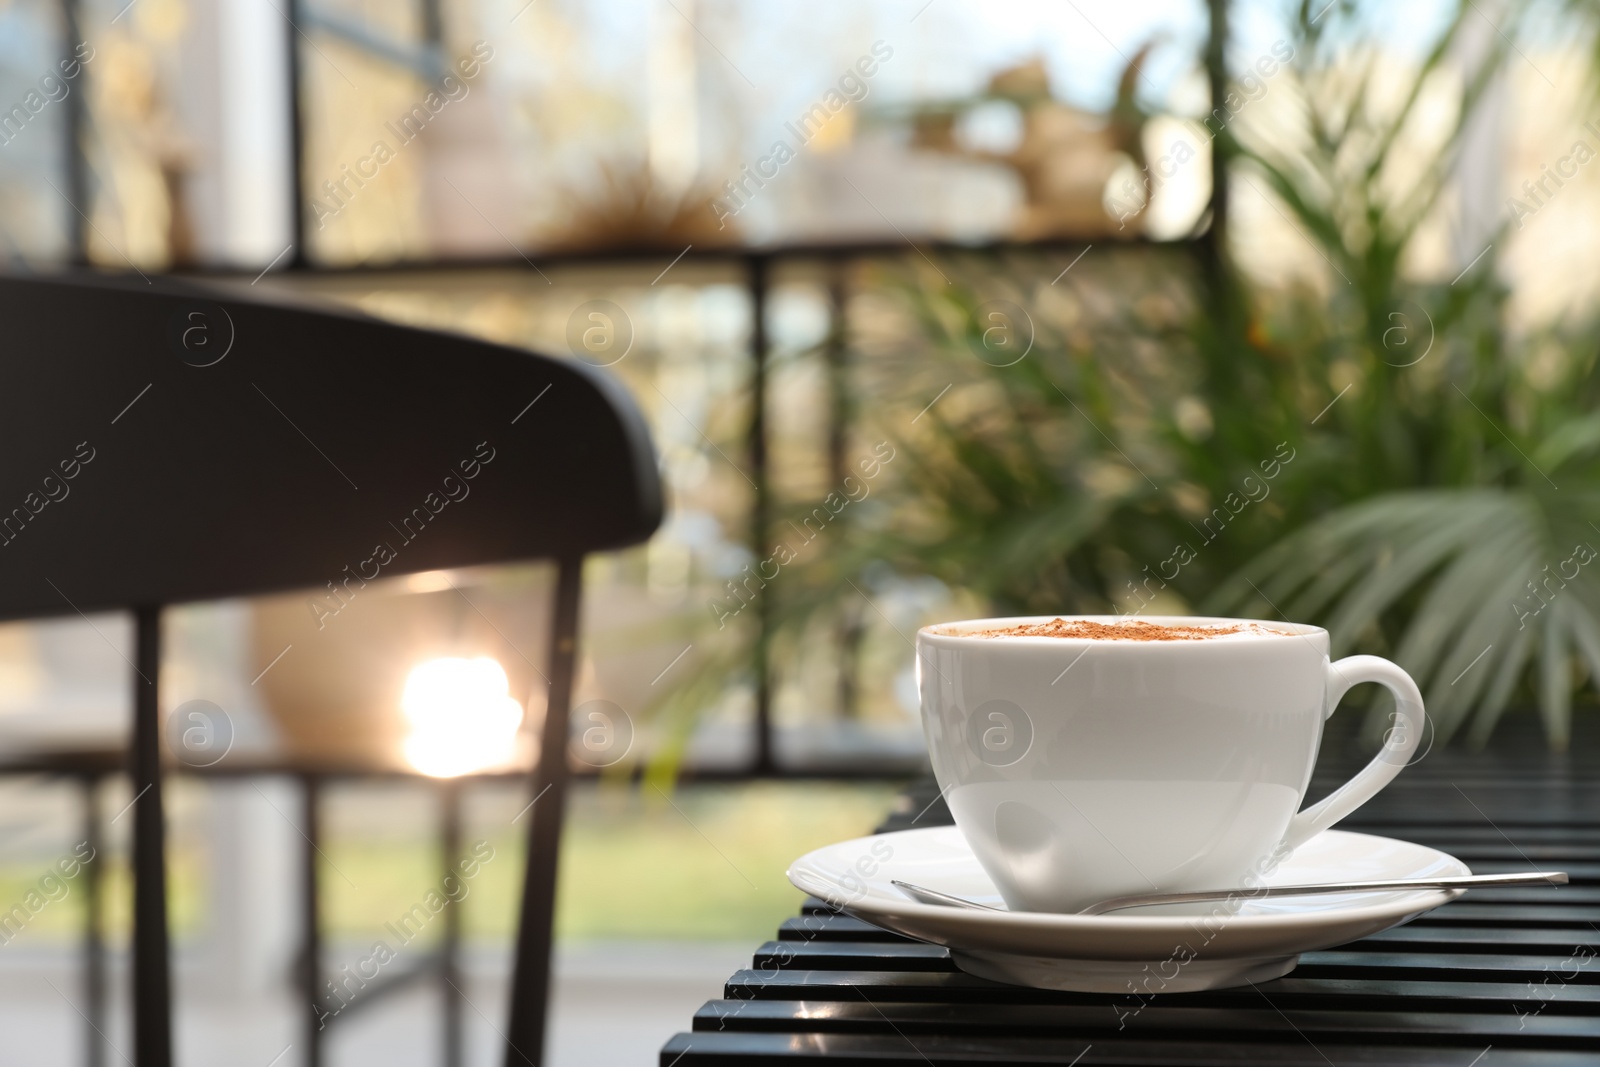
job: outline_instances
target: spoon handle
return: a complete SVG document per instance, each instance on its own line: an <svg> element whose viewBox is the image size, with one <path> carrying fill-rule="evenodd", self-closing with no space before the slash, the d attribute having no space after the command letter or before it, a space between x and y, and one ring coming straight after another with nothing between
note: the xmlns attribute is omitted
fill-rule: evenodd
<svg viewBox="0 0 1600 1067"><path fill-rule="evenodd" d="M1567 872L1533 872L1525 873L1366 881L1244 888L1192 892L1139 894L1108 899L1089 906L1076 914L1093 916L1130 908L1167 904L1201 902L1231 898L1252 899L1278 896L1427 889L1448 889L1496 886L1560 885L1568 882ZM923 902L987 911L1004 910L899 880L892 880L892 884L914 898Z"/></svg>
<svg viewBox="0 0 1600 1067"><path fill-rule="evenodd" d="M971 910L1004 912L1008 909L994 907L897 879L890 879L892 884L910 897L923 903L942 905Z"/></svg>
<svg viewBox="0 0 1600 1067"><path fill-rule="evenodd" d="M1445 889L1499 886L1566 884L1569 878L1565 872L1534 872L1527 873L1368 881L1282 886L1262 886L1251 889L1242 889L1164 894L1140 894L1108 899L1085 908L1079 914L1094 915L1141 906L1207 901L1237 897L1248 899L1279 896L1423 889Z"/></svg>

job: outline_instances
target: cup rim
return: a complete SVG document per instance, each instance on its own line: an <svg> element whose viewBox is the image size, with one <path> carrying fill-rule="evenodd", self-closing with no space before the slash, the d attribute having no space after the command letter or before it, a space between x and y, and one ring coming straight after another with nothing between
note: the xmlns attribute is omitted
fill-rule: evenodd
<svg viewBox="0 0 1600 1067"><path fill-rule="evenodd" d="M962 646L1003 642L1007 645L1030 647L1075 647L1096 646L1112 648L1167 649L1192 648L1209 643L1202 640L1151 641L1035 635L986 635L970 632L1061 620L1069 622L1084 621L1106 624L1135 621L1160 625L1199 626L1220 625L1251 625L1269 631L1229 635L1225 647L1254 646L1288 637L1327 638L1326 629L1316 625L1272 620L1196 615L1160 615L1142 616L1095 614L1050 614L1044 615L981 618L937 623L922 627L917 632L917 641Z"/></svg>

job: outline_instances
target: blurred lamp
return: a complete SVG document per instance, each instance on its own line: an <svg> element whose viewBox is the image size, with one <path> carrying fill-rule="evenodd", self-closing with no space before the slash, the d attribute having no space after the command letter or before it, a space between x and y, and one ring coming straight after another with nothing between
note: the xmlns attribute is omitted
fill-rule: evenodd
<svg viewBox="0 0 1600 1067"><path fill-rule="evenodd" d="M515 754L517 735L523 716L523 706L509 695L509 684L503 668L494 658L484 656L475 658L445 657L421 663L410 671L401 699L401 709L412 730L402 745L406 760L421 773L435 777L450 777L510 764Z"/></svg>

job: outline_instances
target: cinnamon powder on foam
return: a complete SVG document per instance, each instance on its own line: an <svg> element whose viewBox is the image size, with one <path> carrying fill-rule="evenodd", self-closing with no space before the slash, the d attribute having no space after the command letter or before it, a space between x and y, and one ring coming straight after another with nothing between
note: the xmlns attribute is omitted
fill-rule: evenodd
<svg viewBox="0 0 1600 1067"><path fill-rule="evenodd" d="M1292 635L1283 631L1248 623L1219 626L1162 625L1138 620L1109 624L1085 620L1066 620L1058 618L1046 622L1021 624L1015 626L966 632L966 636L989 637L1048 637L1111 640L1159 641L1192 641L1231 634L1248 633L1279 635Z"/></svg>

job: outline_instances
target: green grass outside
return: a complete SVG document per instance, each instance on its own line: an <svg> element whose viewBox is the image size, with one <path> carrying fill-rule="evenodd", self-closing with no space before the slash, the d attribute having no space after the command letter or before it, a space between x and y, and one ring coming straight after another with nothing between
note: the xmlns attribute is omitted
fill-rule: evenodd
<svg viewBox="0 0 1600 1067"><path fill-rule="evenodd" d="M684 786L664 797L648 787L584 784L570 795L559 879L557 935L568 940L614 938L759 941L771 937L778 923L795 913L802 897L783 877L788 863L806 851L831 842L868 833L888 809L896 790L888 784L755 783L739 785ZM335 825L326 829L322 877L325 935L331 939L375 937L440 886L443 876L432 837L376 841L343 836ZM528 820L511 825L514 806L501 818L468 827L466 845L485 839L495 854L466 885L462 921L469 938L508 939L514 925L522 874L521 838ZM199 853L176 847L169 860L170 918L176 937L191 936L204 928L205 868ZM16 945L72 942L82 921L80 884L72 882L67 897L50 903L31 919ZM103 856L108 934L116 944L127 937L130 899L126 865ZM0 910L22 900L49 867L48 861L12 862L0 863ZM282 873L283 893L298 892L295 872ZM423 931L423 942L436 937L443 924L435 919Z"/></svg>

